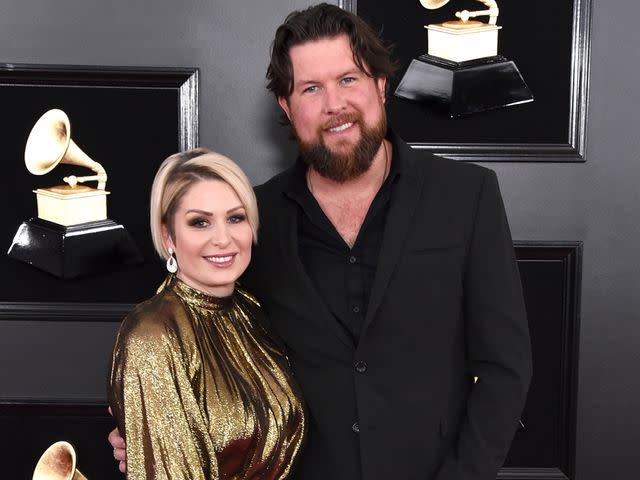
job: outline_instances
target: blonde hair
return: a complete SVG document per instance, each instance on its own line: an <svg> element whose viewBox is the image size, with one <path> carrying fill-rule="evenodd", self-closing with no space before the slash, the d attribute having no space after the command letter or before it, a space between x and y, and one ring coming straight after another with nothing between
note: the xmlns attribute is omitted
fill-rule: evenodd
<svg viewBox="0 0 640 480"><path fill-rule="evenodd" d="M153 243L157 252L164 260L170 256L163 242L163 225L173 238L173 217L181 200L192 185L203 180L220 180L228 184L238 196L247 214L247 219L253 234L253 243L257 243L257 238L259 219L256 198L252 187L247 177L237 164L230 159L222 155L205 148L198 148L168 156L160 166L153 181L150 204L150 226Z"/></svg>

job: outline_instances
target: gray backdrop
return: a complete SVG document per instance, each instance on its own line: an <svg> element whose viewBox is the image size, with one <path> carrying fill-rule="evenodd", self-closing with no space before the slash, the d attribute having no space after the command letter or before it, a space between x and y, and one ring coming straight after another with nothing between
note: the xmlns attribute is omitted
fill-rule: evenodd
<svg viewBox="0 0 640 480"><path fill-rule="evenodd" d="M621 0L593 3L591 79L586 164L489 164L498 172L515 240L584 240L584 253L578 404L577 472L579 480L624 478L640 471L638 405L640 390L636 368L640 363L639 241L640 215L638 186L640 139L636 117L640 68L639 1ZM96 65L167 66L197 67L201 68L200 143L233 157L246 171L254 183L261 183L291 163L294 150L287 138L287 132L275 123L278 113L274 101L264 88L269 45L275 28L289 11L310 4L302 0L272 0L268 2L241 0L195 0L142 2L138 0L1 0L0 5L0 62ZM117 324L90 325L24 321L0 323L0 388L4 397L25 389L63 395L72 391L89 398L103 397L106 357Z"/></svg>

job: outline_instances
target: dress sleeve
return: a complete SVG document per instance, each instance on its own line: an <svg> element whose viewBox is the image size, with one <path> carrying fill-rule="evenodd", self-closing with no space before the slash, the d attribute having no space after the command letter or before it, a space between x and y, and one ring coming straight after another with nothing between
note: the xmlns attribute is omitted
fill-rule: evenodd
<svg viewBox="0 0 640 480"><path fill-rule="evenodd" d="M190 381L188 358L183 346L165 327L154 328L121 329L114 348L109 385L109 401L117 421L119 429L126 443L128 480L157 479L219 479L214 446Z"/></svg>

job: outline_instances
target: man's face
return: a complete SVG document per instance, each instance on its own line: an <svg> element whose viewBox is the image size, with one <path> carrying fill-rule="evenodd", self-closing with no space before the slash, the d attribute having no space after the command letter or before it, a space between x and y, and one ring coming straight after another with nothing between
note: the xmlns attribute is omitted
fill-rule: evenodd
<svg viewBox="0 0 640 480"><path fill-rule="evenodd" d="M358 68L354 60L348 37L341 35L307 42L291 48L289 52L293 70L293 90L288 98L279 97L278 101L291 122L303 158L323 176L342 182L356 177L368 169L386 134L386 115L384 107L385 78L374 79Z"/></svg>

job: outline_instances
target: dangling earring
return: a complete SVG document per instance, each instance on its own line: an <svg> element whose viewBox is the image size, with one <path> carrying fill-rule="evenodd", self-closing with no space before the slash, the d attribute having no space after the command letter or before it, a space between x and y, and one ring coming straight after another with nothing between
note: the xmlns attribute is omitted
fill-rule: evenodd
<svg viewBox="0 0 640 480"><path fill-rule="evenodd" d="M166 269L171 273L176 273L178 269L178 266L177 261L174 254L174 250L171 248L168 249L169 257L167 258L166 265Z"/></svg>

